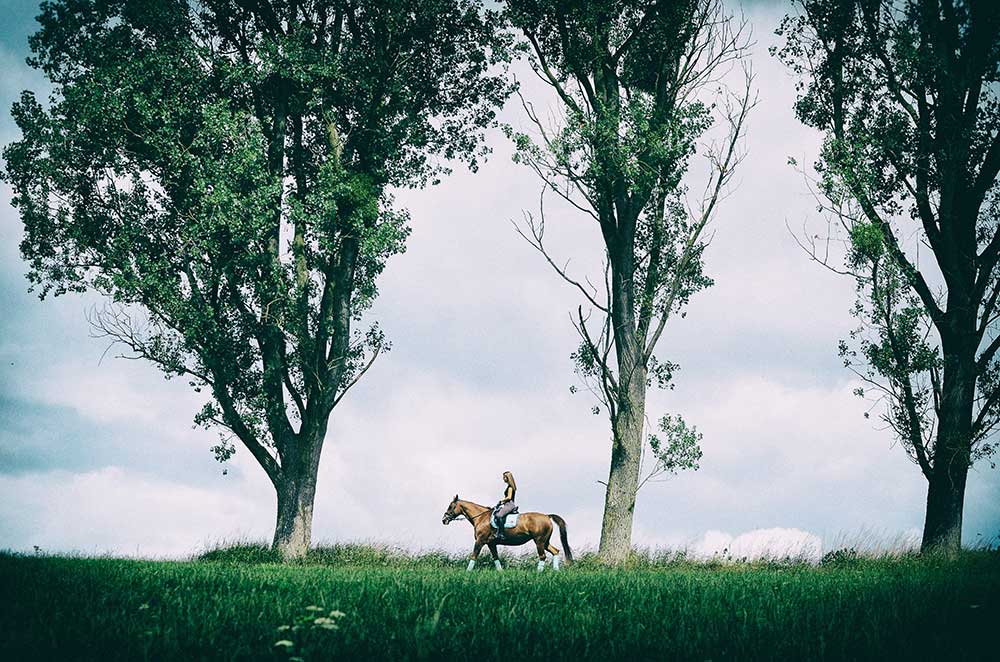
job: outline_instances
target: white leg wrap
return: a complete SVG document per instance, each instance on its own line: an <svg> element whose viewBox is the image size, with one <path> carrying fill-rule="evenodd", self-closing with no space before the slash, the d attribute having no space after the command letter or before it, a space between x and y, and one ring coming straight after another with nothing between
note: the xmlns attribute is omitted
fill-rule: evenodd
<svg viewBox="0 0 1000 662"><path fill-rule="evenodd" d="M467 566L467 571L471 571L475 568L476 561L475 559L470 559Z"/></svg>
<svg viewBox="0 0 1000 662"><path fill-rule="evenodd" d="M561 563L560 561L560 557L558 554L554 554L552 558L553 569L556 571L559 571Z"/></svg>
<svg viewBox="0 0 1000 662"><path fill-rule="evenodd" d="M495 560L494 559L494 563L496 570L500 571L504 570L499 559Z"/></svg>
<svg viewBox="0 0 1000 662"><path fill-rule="evenodd" d="M537 565L537 569L538 573L543 571L545 566L545 561L543 560L539 560Z"/></svg>

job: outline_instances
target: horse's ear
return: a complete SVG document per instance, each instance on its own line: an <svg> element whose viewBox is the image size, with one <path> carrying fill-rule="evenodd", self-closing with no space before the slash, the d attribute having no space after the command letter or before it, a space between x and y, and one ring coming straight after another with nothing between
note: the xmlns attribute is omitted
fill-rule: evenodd
<svg viewBox="0 0 1000 662"><path fill-rule="evenodd" d="M458 501L459 499L459 498L458 494L456 494L453 500L453 503Z"/></svg>

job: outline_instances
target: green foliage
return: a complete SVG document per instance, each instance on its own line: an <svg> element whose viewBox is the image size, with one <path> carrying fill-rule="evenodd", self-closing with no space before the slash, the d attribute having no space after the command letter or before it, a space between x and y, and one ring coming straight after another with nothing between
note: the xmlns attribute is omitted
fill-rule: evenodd
<svg viewBox="0 0 1000 662"><path fill-rule="evenodd" d="M966 553L953 560L931 558L863 559L845 566L759 563L697 564L671 558L648 564L640 554L629 570L610 570L597 563L537 574L530 566L498 573L488 564L469 574L459 558L450 568L289 566L0 556L0 617L6 625L0 648L2 659L153 660L227 659L273 660L275 641L294 641L294 655L307 659L410 660L423 654L438 660L468 660L470 649L482 660L539 659L928 659L987 660L996 652L992 625L1000 616L1000 566L996 552ZM290 638L291 626L312 616L333 619L338 630L314 629L307 623Z"/></svg>
<svg viewBox="0 0 1000 662"><path fill-rule="evenodd" d="M213 450L221 461L232 455L231 435L248 445L273 479L282 454L310 444L324 429L332 407L378 353L390 348L379 328L355 329L377 295L376 280L390 257L402 251L409 231L407 212L394 208L389 189L434 183L457 161L475 169L487 152L482 137L510 88L503 71L510 44L498 15L471 0L263 2L251 4L226 0L153 2L65 0L43 4L30 62L51 80L55 91L45 104L26 91L11 111L24 137L5 148L6 178L26 229L21 251L39 295L95 290L113 304L93 317L97 332L211 395L195 422L224 429L223 442Z"/></svg>
<svg viewBox="0 0 1000 662"><path fill-rule="evenodd" d="M515 148L514 161L532 168L543 184L538 220L526 214L527 231L522 234L564 279L578 288L592 308L588 316L581 307L575 320L581 343L571 356L577 376L602 403L615 429L619 411L643 412L646 387L670 388L677 364L658 360L653 353L668 318L682 312L693 294L713 284L704 271L702 231L712 215L721 190L739 159L737 149L745 117L751 105L748 80L745 96L730 95L714 83L724 68L744 55L746 47L744 31L717 0L687 0L683 2L607 1L580 3L528 0L507 0L507 17L523 33L532 69L559 97L559 111L540 113L529 100L522 99L532 129L527 132L504 127ZM602 276L579 280L564 271L565 259L553 257L544 244L545 195L554 195L596 222L603 242L605 263ZM705 147L711 177L702 200L692 204L684 178L700 145ZM704 134L721 118L730 131L722 146L704 144ZM639 438L621 442L639 446Z"/></svg>
<svg viewBox="0 0 1000 662"><path fill-rule="evenodd" d="M870 251L869 246L882 246L878 239L867 245L866 238L873 236L870 225L860 224L856 227L870 229L856 233L862 239L855 239L854 252L866 256L855 259L859 268L866 268L870 277L858 283L858 296L852 312L859 325L850 332L851 343L840 341L839 354L845 366L861 377L866 385L855 392L858 396L886 402L880 417L894 432L910 458L917 464L932 461L933 435L936 422L935 388L939 388L942 360L940 348L931 342L931 322L925 308L909 287L895 262L888 257L882 258Z"/></svg>
<svg viewBox="0 0 1000 662"><path fill-rule="evenodd" d="M649 360L647 376L648 380L647 385L653 385L661 389L674 389L673 376L674 372L680 369L680 365L669 361L661 361L655 355L651 355Z"/></svg>
<svg viewBox="0 0 1000 662"><path fill-rule="evenodd" d="M683 308L692 294L713 284L702 272L701 243L695 247L696 255L681 260L693 227L682 202L687 189L681 184L700 137L713 124L712 108L702 100L685 97L684 81L670 78L688 46L683 36L693 29L694 2L652 6L644 2L593 2L569 6L558 2L508 2L510 20L537 41L542 54L531 61L537 71L550 70L563 98L563 120L553 129L533 135L504 127L515 146L514 162L528 165L541 175L547 188L558 195L573 195L604 223L615 224L612 189L626 196L633 209L618 209L623 232L629 232L635 245L625 245L627 268L636 294L633 315L650 317ZM679 274L682 284L679 295L670 300L668 287ZM613 67L602 78L601 70Z"/></svg>
<svg viewBox="0 0 1000 662"><path fill-rule="evenodd" d="M664 415L658 423L659 435L651 434L647 439L655 461L654 475L674 475L683 470L698 470L702 454L700 446L702 436L695 427L689 427L681 416Z"/></svg>
<svg viewBox="0 0 1000 662"><path fill-rule="evenodd" d="M850 240L850 252L848 260L851 265L857 268L863 268L869 264L879 260L885 252L883 233L880 227L872 223L859 222L854 224L849 228Z"/></svg>

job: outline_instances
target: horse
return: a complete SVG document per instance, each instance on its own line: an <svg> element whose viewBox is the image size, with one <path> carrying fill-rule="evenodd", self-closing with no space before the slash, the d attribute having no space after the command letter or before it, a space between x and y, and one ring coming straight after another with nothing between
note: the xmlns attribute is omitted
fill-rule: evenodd
<svg viewBox="0 0 1000 662"><path fill-rule="evenodd" d="M475 544L467 567L467 571L472 571L482 547L488 546L497 571L503 570L497 551L497 545L519 546L531 541L535 542L539 559L537 569L540 573L544 568L547 552L552 554L553 569L558 571L560 567L559 556L560 550L549 543L555 526L558 525L567 563L571 563L573 559L567 536L566 522L559 515L534 512L520 513L516 526L505 529L503 538L498 540L490 521L491 508L468 501L460 500L457 493L442 517L442 524L446 525L460 517L464 517L473 525Z"/></svg>

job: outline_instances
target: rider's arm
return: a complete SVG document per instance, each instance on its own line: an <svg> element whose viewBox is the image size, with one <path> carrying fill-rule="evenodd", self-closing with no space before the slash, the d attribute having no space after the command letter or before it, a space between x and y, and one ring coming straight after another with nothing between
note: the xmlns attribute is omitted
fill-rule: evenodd
<svg viewBox="0 0 1000 662"><path fill-rule="evenodd" d="M516 485L512 477L510 482L507 486L502 501L505 502L513 501L515 497Z"/></svg>

